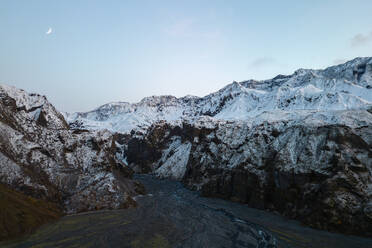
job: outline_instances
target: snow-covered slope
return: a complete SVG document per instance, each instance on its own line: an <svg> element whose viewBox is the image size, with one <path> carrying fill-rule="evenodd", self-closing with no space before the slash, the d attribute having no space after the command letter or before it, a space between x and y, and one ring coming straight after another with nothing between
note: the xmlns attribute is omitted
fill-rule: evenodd
<svg viewBox="0 0 372 248"><path fill-rule="evenodd" d="M234 82L216 92L203 97L197 97L189 96L178 98L171 96L154 96L145 98L138 103L132 104L124 102L110 103L86 113L79 113L67 114L67 120L73 128L106 129L117 132L127 133L136 128L146 128L157 121L162 120L170 122L183 119L197 119L203 116L209 116L217 120L251 120L263 115L276 119L280 119L289 114L307 115L305 113L322 112L326 115L331 111L345 110L365 108L372 104L372 58L357 58L346 63L321 70L301 69L288 76L279 75L272 79L261 81L250 80L241 82Z"/></svg>

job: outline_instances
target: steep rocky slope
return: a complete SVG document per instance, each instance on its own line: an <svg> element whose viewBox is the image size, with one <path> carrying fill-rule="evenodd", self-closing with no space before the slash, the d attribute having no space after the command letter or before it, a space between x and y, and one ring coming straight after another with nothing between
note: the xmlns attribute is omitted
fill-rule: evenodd
<svg viewBox="0 0 372 248"><path fill-rule="evenodd" d="M114 135L107 131L90 132L82 130L70 130L62 115L42 96L35 94L30 94L10 86L0 85L0 182L12 189L29 196L55 203L66 213L73 213L90 210L119 208L133 205L134 201L130 196L137 195L136 191L141 189L140 185L131 179L132 171L117 159L115 154L117 148Z"/></svg>

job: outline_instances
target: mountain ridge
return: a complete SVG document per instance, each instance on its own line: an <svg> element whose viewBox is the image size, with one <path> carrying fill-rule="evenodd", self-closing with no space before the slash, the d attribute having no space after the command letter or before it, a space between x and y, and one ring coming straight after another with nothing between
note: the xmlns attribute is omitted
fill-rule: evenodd
<svg viewBox="0 0 372 248"><path fill-rule="evenodd" d="M248 120L266 112L292 112L304 110L330 111L366 108L372 104L372 57L359 57L345 63L322 69L299 69L290 75L279 75L271 79L258 81L253 79L229 84L217 91L202 97L182 97L178 98L170 95L145 97L139 103L114 102L103 105L91 111L67 114L66 118L72 127L92 129L106 129L116 132L128 133L133 129L143 129L160 120L173 121L184 119L195 119L205 116L210 116L217 120Z"/></svg>

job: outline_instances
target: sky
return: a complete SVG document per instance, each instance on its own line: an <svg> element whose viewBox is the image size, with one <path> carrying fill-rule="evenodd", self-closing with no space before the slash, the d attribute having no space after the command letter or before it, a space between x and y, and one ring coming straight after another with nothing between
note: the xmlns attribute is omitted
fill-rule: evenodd
<svg viewBox="0 0 372 248"><path fill-rule="evenodd" d="M126 1L122 0L67 0L61 1L39 0L0 0L0 82L44 95L61 111L71 112L91 110L103 104L114 101L138 102L144 97L154 95L173 95L179 97L187 95L203 96L218 90L233 81L270 79L278 74L290 74L300 67L317 69L341 63L359 56L372 56L372 0L317 0L307 1L289 0L273 1L203 0L147 0Z"/></svg>

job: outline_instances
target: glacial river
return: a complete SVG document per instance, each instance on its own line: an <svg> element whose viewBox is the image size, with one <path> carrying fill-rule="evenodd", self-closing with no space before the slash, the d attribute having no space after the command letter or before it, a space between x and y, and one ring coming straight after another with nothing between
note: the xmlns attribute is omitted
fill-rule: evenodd
<svg viewBox="0 0 372 248"><path fill-rule="evenodd" d="M35 233L23 239L0 245L2 247L142 247L193 247L197 248L212 247L232 247L236 248L251 247L285 247L344 248L356 247L365 248L372 247L372 239L336 234L305 227L298 222L270 213L250 208L245 205L217 199L200 197L197 192L190 191L183 187L181 183L168 180L160 180L148 175L139 175L135 177L145 185L148 194L135 198L139 206L133 209L94 212L62 217L58 222L43 226Z"/></svg>

